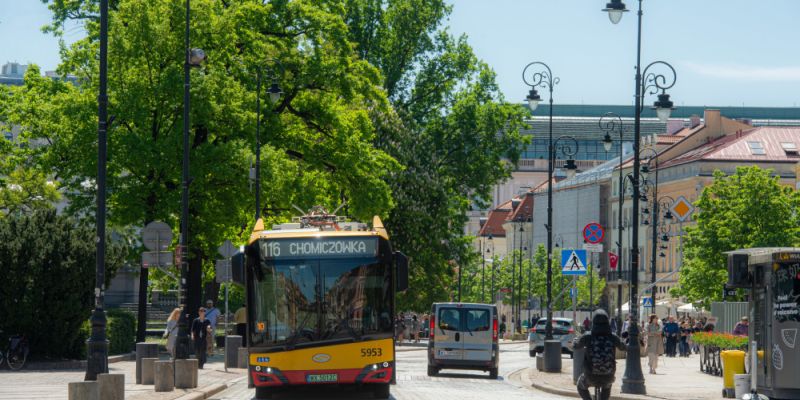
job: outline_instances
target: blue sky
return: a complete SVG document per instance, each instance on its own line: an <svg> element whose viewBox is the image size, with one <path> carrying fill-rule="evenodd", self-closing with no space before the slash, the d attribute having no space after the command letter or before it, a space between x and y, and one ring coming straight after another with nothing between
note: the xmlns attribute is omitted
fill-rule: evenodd
<svg viewBox="0 0 800 400"><path fill-rule="evenodd" d="M800 0L772 0L760 2L749 0L644 0L642 65L657 60L667 61L677 69L678 82L669 92L676 105L796 107L800 103L800 54L797 50L800 29L794 20L800 15ZM497 72L501 90L509 101L522 101L528 90L521 79L522 68L531 61L544 61L562 81L555 89L554 100L556 104L633 104L636 33L635 0L624 0L630 10L618 25L612 25L602 10L607 0L448 0L454 7L447 23L452 34L467 34L475 52ZM45 70L54 69L58 63L58 42L53 36L42 34L40 28L50 20L49 12L40 0L0 0L0 62L38 63ZM67 29L67 41L75 40L81 36L80 28ZM656 100L651 96L646 99L648 104Z"/></svg>

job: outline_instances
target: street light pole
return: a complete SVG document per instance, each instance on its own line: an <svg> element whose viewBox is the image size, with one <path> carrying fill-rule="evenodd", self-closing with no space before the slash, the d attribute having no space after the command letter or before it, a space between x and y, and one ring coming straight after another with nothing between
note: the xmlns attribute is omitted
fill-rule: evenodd
<svg viewBox="0 0 800 400"><path fill-rule="evenodd" d="M617 265L617 298L618 302L617 309L617 317L619 321L616 334L620 336L622 325L622 286L620 277L622 273L623 265L622 261L623 225L624 180L623 172L624 132L624 126L620 116L612 112L608 112L599 121L600 129L605 132L603 144L606 151L610 151L613 142L609 133L616 129L619 134L619 168L618 197L618 223L617 228L618 238L616 243L618 260Z"/></svg>
<svg viewBox="0 0 800 400"><path fill-rule="evenodd" d="M107 111L108 100L107 91L107 59L108 31L108 0L100 0L100 43L99 76L98 115L98 168L97 191L96 228L96 263L95 308L90 319L91 327L91 335L87 343L87 368L85 376L85 381L96 381L98 374L108 373L108 341L106 337L106 329L107 321L104 308L105 255L106 241L105 227L106 223L106 173L107 151L107 126L108 122Z"/></svg>
<svg viewBox="0 0 800 400"><path fill-rule="evenodd" d="M189 141L190 107L190 68L201 64L206 57L202 49L190 49L190 0L185 1L185 29L184 46L185 50L184 71L184 85L183 132L182 192L181 209L181 232L179 241L180 261L180 274L179 291L181 314L178 326L178 336L176 342L176 350L175 359L188 359L190 354L189 329L188 291L187 284L189 266L188 261L189 256L188 245L189 226L188 222L189 206L189 187L191 183L189 173L189 158L190 148Z"/></svg>
<svg viewBox="0 0 800 400"><path fill-rule="evenodd" d="M652 308L655 310L656 302L656 288L654 284L656 280L657 271L656 264L656 259L659 217L658 196L658 155L656 150L649 148L643 150L643 153L648 153L647 161L641 168L641 172L645 181L655 168L655 175L652 187L652 214L651 218L652 222L651 251L651 277L650 282L652 286L650 290Z"/></svg>
<svg viewBox="0 0 800 400"><path fill-rule="evenodd" d="M261 192L260 187L261 183L260 174L260 156L261 152L260 133L260 127L261 123L260 114L261 110L260 103L260 96L262 72L262 68L258 67L257 72L256 106L256 148L255 185L256 189L255 198L256 205L255 216L255 221L258 221L261 212L260 199ZM273 80L272 85L268 91L271 104L276 103L280 98L282 92L277 82L277 80L273 75ZM274 63L279 64L276 60L270 60Z"/></svg>
<svg viewBox="0 0 800 400"><path fill-rule="evenodd" d="M484 251L485 241L483 237L481 237L480 255L482 263L481 274L481 302L485 304L485 256Z"/></svg>
<svg viewBox="0 0 800 400"><path fill-rule="evenodd" d="M628 394L647 394L641 367L640 358L638 317L638 283L639 251L638 247L639 179L640 158L639 153L641 138L640 123L643 100L643 96L647 89L652 88L654 94L658 88L662 91L654 105L659 119L665 122L669 117L673 105L665 91L675 85L676 74L673 67L666 62L658 61L651 63L642 72L641 65L642 7L642 0L638 0L638 5L636 69L635 82L634 154L633 175L632 234L631 246L630 297L630 308L631 322L629 326L629 339L626 360L626 366L623 378L622 392ZM603 11L608 12L609 19L615 24L619 22L624 12L628 11L622 0L611 0ZM652 73L648 76L647 72L653 65L662 65L668 67L672 72L672 82L668 84L665 75Z"/></svg>

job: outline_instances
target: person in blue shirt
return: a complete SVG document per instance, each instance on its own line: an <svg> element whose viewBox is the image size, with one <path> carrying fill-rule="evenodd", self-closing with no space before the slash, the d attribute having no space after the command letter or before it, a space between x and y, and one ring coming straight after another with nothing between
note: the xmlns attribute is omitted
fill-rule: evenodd
<svg viewBox="0 0 800 400"><path fill-rule="evenodd" d="M664 335L666 339L666 352L668 357L676 357L678 337L680 333L680 328L673 316L669 316L668 322L666 322L663 329Z"/></svg>

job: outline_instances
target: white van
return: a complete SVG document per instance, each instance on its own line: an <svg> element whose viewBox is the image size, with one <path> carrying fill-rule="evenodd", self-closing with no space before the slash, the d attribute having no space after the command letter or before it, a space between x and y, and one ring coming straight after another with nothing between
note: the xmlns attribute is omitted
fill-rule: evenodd
<svg viewBox="0 0 800 400"><path fill-rule="evenodd" d="M428 349L428 365L427 372L429 376L436 376L441 369L463 369L488 371L491 378L496 379L498 375L499 356L497 311L496 306L488 304L466 303L433 303L429 329L430 335Z"/></svg>

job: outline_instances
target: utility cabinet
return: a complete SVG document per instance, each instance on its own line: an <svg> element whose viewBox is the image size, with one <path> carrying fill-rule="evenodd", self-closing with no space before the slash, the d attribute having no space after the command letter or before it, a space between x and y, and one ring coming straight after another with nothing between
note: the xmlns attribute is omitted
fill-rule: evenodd
<svg viewBox="0 0 800 400"><path fill-rule="evenodd" d="M756 341L758 348L757 390L771 399L800 399L800 380L797 375L800 370L800 345L798 339L800 328L800 259L800 248L754 248L728 252L728 287L750 290L749 311L750 316L749 341Z"/></svg>

